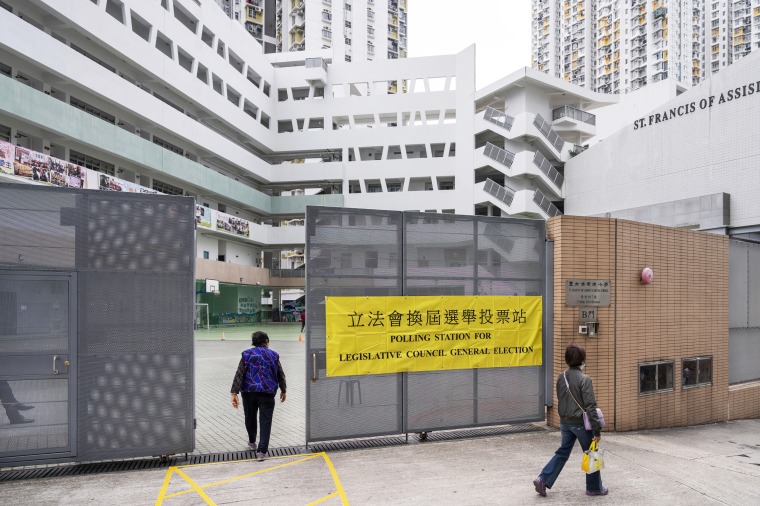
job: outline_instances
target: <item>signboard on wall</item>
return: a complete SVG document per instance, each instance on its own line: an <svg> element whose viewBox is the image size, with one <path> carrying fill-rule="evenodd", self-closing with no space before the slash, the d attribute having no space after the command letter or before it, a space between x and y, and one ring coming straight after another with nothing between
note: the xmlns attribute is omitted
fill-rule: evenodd
<svg viewBox="0 0 760 506"><path fill-rule="evenodd" d="M327 376L337 376L502 367L542 365L542 298L538 296L390 296L386 297L326 297L326 354Z"/></svg>
<svg viewBox="0 0 760 506"><path fill-rule="evenodd" d="M571 306L603 306L605 307L610 305L610 297L611 283L609 280L587 279L570 279L566 281L566 305Z"/></svg>

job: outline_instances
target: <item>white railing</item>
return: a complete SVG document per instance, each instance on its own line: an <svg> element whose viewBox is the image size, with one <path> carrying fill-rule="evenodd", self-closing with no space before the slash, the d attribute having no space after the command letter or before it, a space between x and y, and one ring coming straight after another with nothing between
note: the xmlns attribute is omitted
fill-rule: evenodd
<svg viewBox="0 0 760 506"><path fill-rule="evenodd" d="M592 125L596 125L596 120L595 115L575 108L570 106L564 106L553 110L553 121L563 117L567 117Z"/></svg>

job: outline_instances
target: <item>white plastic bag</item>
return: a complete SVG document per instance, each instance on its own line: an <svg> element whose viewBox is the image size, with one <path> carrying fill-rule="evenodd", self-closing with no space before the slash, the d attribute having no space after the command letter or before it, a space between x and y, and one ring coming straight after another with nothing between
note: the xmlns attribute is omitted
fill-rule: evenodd
<svg viewBox="0 0 760 506"><path fill-rule="evenodd" d="M583 456L581 468L585 473L590 474L597 472L604 467L604 450L599 448L596 441L592 441L589 450L585 451Z"/></svg>

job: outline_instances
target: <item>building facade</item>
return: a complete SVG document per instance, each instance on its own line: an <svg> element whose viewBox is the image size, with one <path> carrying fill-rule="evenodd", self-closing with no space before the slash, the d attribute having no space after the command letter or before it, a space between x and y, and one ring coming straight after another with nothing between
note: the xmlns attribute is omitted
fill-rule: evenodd
<svg viewBox="0 0 760 506"><path fill-rule="evenodd" d="M517 215L546 218L562 211L563 165L596 130L592 109L611 102L609 98L530 69L521 70L479 92L475 90L474 47L455 55L346 62L338 49L320 50L321 57L308 57L308 53L266 54L241 24L230 18L215 2L186 0L79 0L74 10L63 0L3 0L0 16L5 28L0 41L0 140L25 157L37 157L65 170L87 188L192 195L198 204L197 280L216 279L225 286L254 287L236 299L259 299L251 290L303 288L304 213L307 205L321 205L466 214ZM0 178L34 184L54 184L13 172L13 159ZM263 296L275 305L284 298L276 291ZM202 302L216 305L213 295L201 294ZM35 47L24 47L30 33L35 34Z"/></svg>
<svg viewBox="0 0 760 506"><path fill-rule="evenodd" d="M532 34L533 68L599 92L619 94L627 93L666 79L687 87L697 84L713 73L760 48L760 0L631 0L532 0L533 13Z"/></svg>
<svg viewBox="0 0 760 506"><path fill-rule="evenodd" d="M217 0L218 4L229 17L240 22L253 37L261 43L265 53L278 53L307 50L312 52L331 48L331 54L346 61L367 61L403 58L407 56L407 0Z"/></svg>

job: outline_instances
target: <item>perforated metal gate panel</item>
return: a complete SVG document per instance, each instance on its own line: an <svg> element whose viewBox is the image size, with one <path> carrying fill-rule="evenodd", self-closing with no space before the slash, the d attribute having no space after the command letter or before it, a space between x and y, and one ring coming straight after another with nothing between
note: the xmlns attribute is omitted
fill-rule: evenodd
<svg viewBox="0 0 760 506"><path fill-rule="evenodd" d="M325 296L386 295L545 295L545 222L535 220L350 209L309 207L307 211L307 312L307 370L311 377L307 384L307 441L313 441L502 424L544 419L544 367L480 369L329 378L325 374Z"/></svg>
<svg viewBox="0 0 760 506"><path fill-rule="evenodd" d="M77 429L76 458L82 460L122 458L188 452L194 448L193 314L194 310L194 200L186 197L122 193L15 185L0 185L0 270L15 272L50 270L76 273L78 293L73 307L77 308L76 384L74 397Z"/></svg>
<svg viewBox="0 0 760 506"><path fill-rule="evenodd" d="M730 244L729 294L729 384L735 384L760 379L760 330L760 245L731 239Z"/></svg>
<svg viewBox="0 0 760 506"><path fill-rule="evenodd" d="M398 295L402 293L401 250L402 228L401 213L377 211L371 213L361 210L308 207L307 216L307 247L306 306L308 314L307 323L307 371L313 380L307 380L307 441L316 441L375 435L397 434L402 432L402 378L400 374L327 378L325 366L325 323L324 300L326 296L371 295Z"/></svg>

